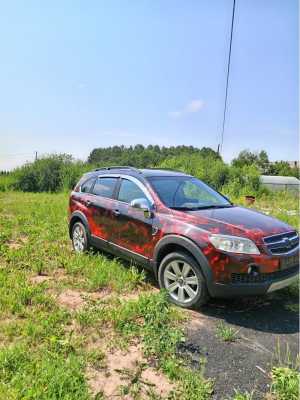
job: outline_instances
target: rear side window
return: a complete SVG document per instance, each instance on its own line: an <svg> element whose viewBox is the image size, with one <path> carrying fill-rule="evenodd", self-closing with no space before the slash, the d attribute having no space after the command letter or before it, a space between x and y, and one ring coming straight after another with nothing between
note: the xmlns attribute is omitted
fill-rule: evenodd
<svg viewBox="0 0 300 400"><path fill-rule="evenodd" d="M93 188L93 194L108 198L112 198L116 184L118 180L117 178L97 178L96 182Z"/></svg>
<svg viewBox="0 0 300 400"><path fill-rule="evenodd" d="M135 199L139 199L143 198L147 200L148 201L144 193L135 183L131 181L126 179L122 179L118 197L118 200L121 201L128 203Z"/></svg>
<svg viewBox="0 0 300 400"><path fill-rule="evenodd" d="M81 192L86 193L91 193L91 190L95 181L95 180L96 179L92 178L84 182L81 186Z"/></svg>

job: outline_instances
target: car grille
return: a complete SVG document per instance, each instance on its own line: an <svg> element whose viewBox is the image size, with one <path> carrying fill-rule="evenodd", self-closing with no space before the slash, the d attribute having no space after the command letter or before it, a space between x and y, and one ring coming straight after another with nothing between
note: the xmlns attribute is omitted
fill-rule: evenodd
<svg viewBox="0 0 300 400"><path fill-rule="evenodd" d="M260 273L256 275L253 275L245 273L232 273L231 276L232 283L262 283L270 281L287 277L299 271L299 266L297 265L290 268L283 270L276 271L271 273Z"/></svg>
<svg viewBox="0 0 300 400"><path fill-rule="evenodd" d="M263 239L264 242L270 252L275 255L279 255L287 253L291 251L299 246L299 237L297 232L296 231L293 231L285 233L270 236Z"/></svg>

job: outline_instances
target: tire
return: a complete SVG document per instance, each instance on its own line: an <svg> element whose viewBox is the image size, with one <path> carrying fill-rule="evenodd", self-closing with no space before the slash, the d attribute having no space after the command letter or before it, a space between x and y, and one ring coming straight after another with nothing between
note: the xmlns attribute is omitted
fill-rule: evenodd
<svg viewBox="0 0 300 400"><path fill-rule="evenodd" d="M86 252L90 247L87 230L86 229L82 222L77 222L73 225L72 230L71 238L73 247L73 248L75 252L80 253Z"/></svg>
<svg viewBox="0 0 300 400"><path fill-rule="evenodd" d="M182 252L174 252L169 254L161 261L158 272L158 279L160 288L167 290L170 301L179 306L185 308L198 308L207 302L209 297L205 280L198 264L189 254Z"/></svg>

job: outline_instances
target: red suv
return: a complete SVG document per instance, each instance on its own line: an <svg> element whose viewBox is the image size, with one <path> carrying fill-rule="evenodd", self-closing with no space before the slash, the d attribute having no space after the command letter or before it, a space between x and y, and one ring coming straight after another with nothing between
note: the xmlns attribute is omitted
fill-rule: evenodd
<svg viewBox="0 0 300 400"><path fill-rule="evenodd" d="M285 287L297 278L299 269L299 239L297 231L285 223L256 211L232 204L227 198L193 176L171 170L145 169L138 170L132 167L111 167L95 170L83 176L71 194L69 208L69 230L75 251L82 252L93 246L134 261L152 270L157 278L160 286L168 291L171 301L183 307L194 307L202 304L210 297L228 297L264 294Z"/></svg>

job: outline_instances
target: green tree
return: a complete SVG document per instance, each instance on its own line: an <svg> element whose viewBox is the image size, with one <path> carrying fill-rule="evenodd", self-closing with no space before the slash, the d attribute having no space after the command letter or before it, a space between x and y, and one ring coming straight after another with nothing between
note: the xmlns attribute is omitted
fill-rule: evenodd
<svg viewBox="0 0 300 400"><path fill-rule="evenodd" d="M262 150L258 155L256 164L260 170L262 174L268 174L269 172L270 164L268 156L266 152L267 151Z"/></svg>
<svg viewBox="0 0 300 400"><path fill-rule="evenodd" d="M14 188L18 190L34 192L56 192L65 189L69 189L74 186L86 167L82 162L75 161L69 154L55 154L47 156L41 158L32 163L28 163L21 167L16 169L14 173L15 179Z"/></svg>
<svg viewBox="0 0 300 400"><path fill-rule="evenodd" d="M257 167L261 173L262 174L268 174L270 169L270 164L268 156L266 151L262 150L258 153L252 152L248 150L244 150L239 153L238 157L232 160L232 166L240 168L242 168L245 166L249 166L253 165Z"/></svg>
<svg viewBox="0 0 300 400"><path fill-rule="evenodd" d="M235 167L241 168L245 166L253 165L257 165L258 161L258 155L248 150L244 150L239 153L238 157L232 160L232 165Z"/></svg>
<svg viewBox="0 0 300 400"><path fill-rule="evenodd" d="M198 154L194 154L190 155L186 154L182 154L184 155L169 158L162 162L160 166L164 168L169 168L181 171L197 177L215 188L219 190L226 182L228 178L228 167L222 160L218 159L216 160L214 156L203 157L202 155Z"/></svg>
<svg viewBox="0 0 300 400"><path fill-rule="evenodd" d="M299 168L296 167L292 168L287 161L278 161L270 165L269 171L271 175L288 176L294 176L298 178L299 178Z"/></svg>

